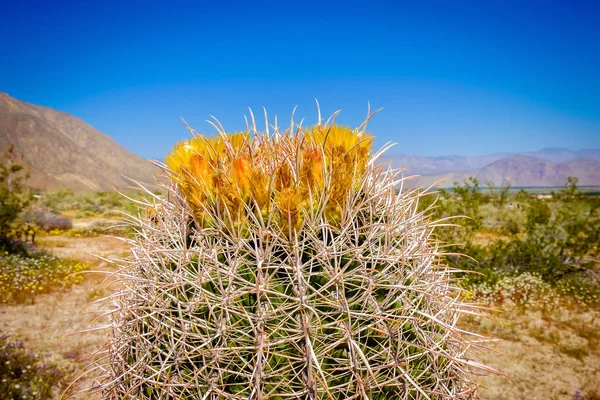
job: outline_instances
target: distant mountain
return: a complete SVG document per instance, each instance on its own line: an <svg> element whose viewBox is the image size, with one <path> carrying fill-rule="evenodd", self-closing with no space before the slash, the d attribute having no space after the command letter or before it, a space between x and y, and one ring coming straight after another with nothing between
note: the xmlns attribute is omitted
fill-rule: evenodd
<svg viewBox="0 0 600 400"><path fill-rule="evenodd" d="M425 186L441 181L437 186L442 187L452 186L454 182L461 182L471 176L476 177L482 186L492 182L498 186L505 181L509 181L512 186L527 186L534 187L538 186L553 187L563 186L569 176L575 176L579 179L578 184L582 186L600 186L600 160L588 159L579 159L571 160L561 163L554 163L538 158L518 155L504 158L493 162L482 168L468 171L460 171L423 175L411 182L412 185Z"/></svg>
<svg viewBox="0 0 600 400"><path fill-rule="evenodd" d="M580 185L600 185L600 149L573 151L565 149L548 148L535 152L516 154L500 153L476 157L447 156L443 157L425 157L405 155L387 155L382 158L382 162L388 163L395 168L405 168L407 175L417 174L422 176L410 182L413 185L426 186L442 180L439 186L444 187L452 186L454 182L459 182L471 176L475 177L484 185L488 182L494 182L497 186L506 180L510 182L512 186L563 186L568 176L577 176Z"/></svg>
<svg viewBox="0 0 600 400"><path fill-rule="evenodd" d="M433 157L418 156L402 154L386 154L380 159L384 163L388 163L394 168L405 168L409 173L420 174L436 174L460 171L467 171L480 168L500 159L510 156L510 153L498 153L484 156L472 157L468 157L453 155L449 156Z"/></svg>
<svg viewBox="0 0 600 400"><path fill-rule="evenodd" d="M27 182L29 186L40 189L70 188L76 191L101 190L110 190L114 187L123 188L132 185L125 177L129 177L149 186L154 186L153 174L160 171L147 161L128 151L111 138L77 118L65 113L46 107L38 106L17 100L4 93L0 93L0 157L4 156L9 147L13 145L17 153L23 155L23 162L30 176Z"/></svg>
<svg viewBox="0 0 600 400"><path fill-rule="evenodd" d="M556 163L559 163L579 159L600 159L600 149L583 150L577 151L573 151L561 148L546 148L536 152L527 153L523 153L523 155L539 158Z"/></svg>

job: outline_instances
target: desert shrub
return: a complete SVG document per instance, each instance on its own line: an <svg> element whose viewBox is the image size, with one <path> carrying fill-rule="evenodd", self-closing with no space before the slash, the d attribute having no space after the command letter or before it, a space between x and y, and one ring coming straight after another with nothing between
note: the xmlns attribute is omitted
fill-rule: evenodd
<svg viewBox="0 0 600 400"><path fill-rule="evenodd" d="M504 213L501 220L501 233L508 235L518 235L521 231L521 225L517 219L512 216L508 215Z"/></svg>
<svg viewBox="0 0 600 400"><path fill-rule="evenodd" d="M59 230L63 231L71 229L73 226L72 220L66 217L58 215L40 207L31 207L33 208L26 209L22 218L23 221L35 224L35 226L44 231Z"/></svg>
<svg viewBox="0 0 600 400"><path fill-rule="evenodd" d="M513 208L505 207L501 208L495 205L489 205L483 209L483 213L485 214L483 227L478 231L483 231L484 230L493 234L494 233L499 237L511 237L519 235L525 231L526 217L526 211L519 206L518 208L513 202Z"/></svg>
<svg viewBox="0 0 600 400"><path fill-rule="evenodd" d="M558 230L557 234L560 246L563 251L565 257L569 258L568 262L581 264L581 262L585 257L598 259L600 243L600 214L598 205L587 201L578 200L561 202L556 214L554 223Z"/></svg>
<svg viewBox="0 0 600 400"><path fill-rule="evenodd" d="M106 192L84 193L77 194L68 189L65 189L54 192L44 193L41 197L40 202L41 206L50 210L55 213L61 213L59 212L78 210L89 215L100 214L112 208L121 208L127 200L115 193Z"/></svg>
<svg viewBox="0 0 600 400"><path fill-rule="evenodd" d="M449 256L448 261L453 267L473 272L464 274L461 284L483 298L498 303L502 298L511 297L504 294L511 291L509 286L514 285L517 293L523 293L520 283L529 282L534 291L540 291L536 296L522 296L524 300L535 297L537 302L542 302L548 291L540 289L545 285L552 288L553 295L565 297L564 301L568 301L567 297L582 305L593 306L599 304L600 292L600 282L583 267L569 264L562 258L560 248L547 243L542 236L525 236L524 238L507 241L497 241L487 248L470 244L466 246L461 246L460 250L468 256ZM511 298L514 303L521 305L528 303ZM541 285L531 283L532 276Z"/></svg>
<svg viewBox="0 0 600 400"><path fill-rule="evenodd" d="M457 182L454 183L453 191L455 200L449 210L449 215L456 215L464 217L456 220L455 223L458 223L463 229L459 230L460 237L466 236L467 240L473 233L482 227L482 216L480 210L481 206L484 202L484 197L481 192L479 186L479 182L475 177L470 177L461 183Z"/></svg>
<svg viewBox="0 0 600 400"><path fill-rule="evenodd" d="M502 241L495 242L489 249L489 259L483 261L503 270L510 274L517 273L532 273L539 274L544 280L552 280L564 275L569 271L569 266L565 265L561 257L559 248L549 243L549 237L541 233L535 232L528 235L521 239L517 239L506 242Z"/></svg>
<svg viewBox="0 0 600 400"><path fill-rule="evenodd" d="M52 192L46 192L41 194L38 199L37 203L41 208L49 210L56 214L72 209L77 206L78 200L78 196L72 190L68 189L62 189Z"/></svg>
<svg viewBox="0 0 600 400"><path fill-rule="evenodd" d="M137 213L139 206L134 200L143 200L149 196L139 191L125 193L127 197L115 192L97 192L84 195L80 198L77 209L80 215L85 216L100 215L109 216L119 212L121 217L123 212L132 213Z"/></svg>
<svg viewBox="0 0 600 400"><path fill-rule="evenodd" d="M51 398L53 393L57 391L60 382L64 375L56 366L44 360L44 355L34 353L26 349L23 342L15 340L0 330L0 400L31 399L45 400Z"/></svg>
<svg viewBox="0 0 600 400"><path fill-rule="evenodd" d="M443 264L433 233L436 223L416 208L421 195L418 191L395 191L401 180L397 172L377 168L377 158L370 155L373 138L361 128L355 130L333 124L311 126L282 132L226 134L213 138L198 136L176 146L166 162L173 185L168 197L148 204L148 214L138 220L130 257L122 262L118 277L124 288L111 299L118 308L111 313L112 339L107 347L103 395L108 398L265 399L301 398L358 399L467 398L474 388L469 372L474 364L462 358L471 343L454 326L463 309L461 290L454 285L455 272Z"/></svg>
<svg viewBox="0 0 600 400"><path fill-rule="evenodd" d="M66 288L75 283L81 282L83 278L80 273L86 269L86 265L76 261L63 259L44 253L33 255L6 254L0 256L0 303L13 303L29 301L34 301L36 295L60 288Z"/></svg>
<svg viewBox="0 0 600 400"><path fill-rule="evenodd" d="M568 176L567 181L561 191L556 194L559 199L566 200L576 198L581 196L582 194L577 184L579 180L577 177L572 176Z"/></svg>
<svg viewBox="0 0 600 400"><path fill-rule="evenodd" d="M496 292L498 288L505 292L509 283L519 284L518 275L534 276L551 286L556 294L573 300L580 304L593 305L598 303L599 281L594 273L600 241L600 221L597 202L592 198L587 198L577 195L576 180L570 179L563 194L556 199L548 201L533 199L523 200L521 210L499 211L502 226L495 230L500 234L509 234L508 239L500 238L484 246L478 246L468 242L456 243L450 247L450 252L465 254L470 257L448 256L448 262L457 268L478 272L474 275L466 274L463 284L479 293L483 292L477 288L485 287L488 291ZM443 240L451 241L454 237L446 236ZM527 197L521 194L522 200Z"/></svg>
<svg viewBox="0 0 600 400"><path fill-rule="evenodd" d="M507 203L510 196L510 190L512 185L509 180L503 180L499 187L492 181L490 180L485 182L488 187L489 193L489 201L491 201L496 205L501 208Z"/></svg>
<svg viewBox="0 0 600 400"><path fill-rule="evenodd" d="M552 216L552 212L549 206L546 202L539 200L535 200L532 202L530 202L526 215L526 229L528 233L533 233L535 229L541 226L547 225L549 223Z"/></svg>
<svg viewBox="0 0 600 400"><path fill-rule="evenodd" d="M29 194L21 183L24 178L22 171L23 167L18 164L18 159L12 146L0 164L0 249L6 251L12 251L11 239L14 235L15 230L18 230L19 218L23 209L29 204L30 198Z"/></svg>
<svg viewBox="0 0 600 400"><path fill-rule="evenodd" d="M122 207L127 200L122 196L118 193L114 192L97 192L93 194L94 202L98 204L102 204L110 208L118 208Z"/></svg>

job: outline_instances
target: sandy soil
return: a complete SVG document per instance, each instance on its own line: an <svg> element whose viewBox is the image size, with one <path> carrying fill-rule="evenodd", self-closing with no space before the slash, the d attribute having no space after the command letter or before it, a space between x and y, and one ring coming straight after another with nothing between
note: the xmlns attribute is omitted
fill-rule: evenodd
<svg viewBox="0 0 600 400"><path fill-rule="evenodd" d="M110 259L123 254L126 250L127 246L122 240L116 238L104 237L77 237L69 236L53 235L41 237L37 240L36 244L42 247L50 249L53 253L60 257L75 259L103 267L101 257Z"/></svg>
<svg viewBox="0 0 600 400"><path fill-rule="evenodd" d="M529 400L574 399L577 392L584 396L585 400L600 400L600 312L596 310L576 310L564 308L548 312L523 311L507 308L489 318L475 318L464 322L470 329L497 339L489 346L491 350L481 354L481 361L506 375L488 375L480 378L479 383L483 386L479 393L482 399L499 400L525 399Z"/></svg>

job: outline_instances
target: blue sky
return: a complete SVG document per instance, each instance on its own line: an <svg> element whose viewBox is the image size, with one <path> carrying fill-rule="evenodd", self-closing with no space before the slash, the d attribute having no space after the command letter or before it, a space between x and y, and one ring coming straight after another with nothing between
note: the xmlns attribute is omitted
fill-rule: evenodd
<svg viewBox="0 0 600 400"><path fill-rule="evenodd" d="M284 124L289 120L292 108L297 105L297 119L305 117L308 124L316 121L315 97L326 114L343 109L338 122L357 126L366 114L368 100L374 108L385 108L369 125L379 147L389 140L398 143L392 152L434 156L451 154L474 155L508 151L533 151L545 147L600 148L600 2L564 1L436 1L246 2L125 1L115 2L44 2L14 1L3 5L0 21L0 35L3 39L0 67L0 90L24 101L53 107L81 118L143 157L163 157L176 141L189 136L179 117L185 118L198 131L213 134L213 128L204 120L214 114L228 130L242 129L249 105L259 114L264 106Z"/></svg>

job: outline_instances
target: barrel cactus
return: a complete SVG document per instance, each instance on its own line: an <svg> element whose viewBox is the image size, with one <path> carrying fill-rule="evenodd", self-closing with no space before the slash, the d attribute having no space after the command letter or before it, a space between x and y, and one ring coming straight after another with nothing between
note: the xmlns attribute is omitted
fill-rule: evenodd
<svg viewBox="0 0 600 400"><path fill-rule="evenodd" d="M218 134L209 138L192 131L192 138L177 144L162 165L170 183L167 198L156 197L145 214L135 217L136 235L117 275L122 288L110 298L112 306L110 338L102 366L106 376L99 389L106 399L440 399L476 397L470 370L477 365L466 356L471 344L456 324L461 314L470 309L454 284L455 272L443 264L434 235L435 223L417 206L422 192L404 189L402 173L378 164L382 151L372 154L373 138L366 130L366 122L355 130L328 120L309 127L292 125L283 131L274 126L259 133L253 120L246 132L229 134L215 121Z"/></svg>

